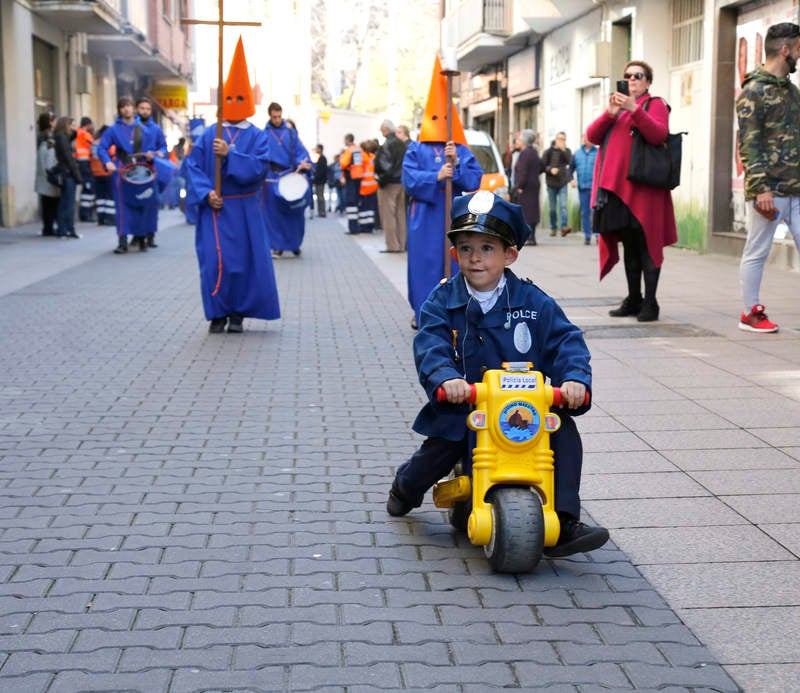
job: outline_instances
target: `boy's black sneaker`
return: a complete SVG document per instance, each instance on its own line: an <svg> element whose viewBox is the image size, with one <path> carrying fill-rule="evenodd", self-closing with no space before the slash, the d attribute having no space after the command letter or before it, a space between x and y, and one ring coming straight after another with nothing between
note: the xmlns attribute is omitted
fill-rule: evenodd
<svg viewBox="0 0 800 693"><path fill-rule="evenodd" d="M395 480L392 485L387 502L386 508L389 515L396 517L403 516L412 510L414 506L407 501L400 491Z"/></svg>
<svg viewBox="0 0 800 693"><path fill-rule="evenodd" d="M551 558L557 558L569 556L576 553L592 551L604 545L609 540L609 534L607 529L600 527L591 527L577 520L571 519L562 519L560 535L557 544L552 547L545 547L543 551L544 555Z"/></svg>

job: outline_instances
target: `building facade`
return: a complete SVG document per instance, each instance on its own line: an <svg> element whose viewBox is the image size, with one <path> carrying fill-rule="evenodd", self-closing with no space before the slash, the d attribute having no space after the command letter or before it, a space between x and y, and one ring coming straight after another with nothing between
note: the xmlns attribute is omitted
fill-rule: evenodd
<svg viewBox="0 0 800 693"><path fill-rule="evenodd" d="M151 95L160 85L188 86L193 72L190 34L180 22L193 10L189 0L27 0L1 0L0 5L0 56L2 60L2 79L0 83L0 224L10 226L30 222L38 216L38 200L34 192L36 119L43 110L73 117L78 121L83 116L90 116L98 127L115 120L117 99L124 95ZM182 114L174 102L156 110L157 118L181 122Z"/></svg>
<svg viewBox="0 0 800 693"><path fill-rule="evenodd" d="M586 126L604 109L627 60L640 58L653 66L654 78L650 92L667 100L671 107L671 132L685 131L681 185L673 192L681 246L739 255L746 235L742 169L736 157L734 103L743 75L763 60L763 39L770 24L783 21L798 21L798 0L624 0L444 0L441 27L443 51L455 47L460 75L458 86L459 109L466 125L490 132L502 150L508 147L517 131L529 127L538 133L540 150L549 146L557 131L566 131L570 149L580 146ZM772 260L798 268L798 256L789 236L784 240L779 226Z"/></svg>

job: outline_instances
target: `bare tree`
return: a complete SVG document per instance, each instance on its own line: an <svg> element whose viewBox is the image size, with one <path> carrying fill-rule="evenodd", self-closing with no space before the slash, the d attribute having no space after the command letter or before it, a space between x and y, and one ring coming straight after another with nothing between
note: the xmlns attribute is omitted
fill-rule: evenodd
<svg viewBox="0 0 800 693"><path fill-rule="evenodd" d="M347 110L352 109L354 99L359 83L359 79L363 65L364 55L379 42L381 34L385 32L386 3L373 0L365 0L358 3L353 12L355 20L343 36L342 41L344 45L351 45L355 52L355 67L345 75L350 91L347 104Z"/></svg>
<svg viewBox="0 0 800 693"><path fill-rule="evenodd" d="M317 95L324 105L332 106L332 94L326 78L327 70L327 5L326 0L314 0L311 9L311 86L312 94Z"/></svg>

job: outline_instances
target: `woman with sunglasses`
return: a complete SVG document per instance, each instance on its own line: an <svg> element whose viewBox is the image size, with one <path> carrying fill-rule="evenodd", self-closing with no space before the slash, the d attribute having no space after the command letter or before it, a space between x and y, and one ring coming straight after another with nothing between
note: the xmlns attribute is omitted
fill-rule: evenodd
<svg viewBox="0 0 800 693"><path fill-rule="evenodd" d="M628 95L619 90L610 95L608 108L587 128L586 136L589 141L601 147L597 157L591 203L594 210L594 230L599 232L600 280L619 262L618 243L622 242L628 294L619 307L608 312L612 317L635 316L639 322L656 321L660 315L656 294L663 257L663 248L678 241L670 190L629 181L627 177L632 143L632 128L636 128L647 142L658 145L665 141L669 132L669 107L663 99L651 97L649 90L653 77L652 67L645 62L638 60L627 63L624 72ZM644 297L642 293L642 277L644 281Z"/></svg>

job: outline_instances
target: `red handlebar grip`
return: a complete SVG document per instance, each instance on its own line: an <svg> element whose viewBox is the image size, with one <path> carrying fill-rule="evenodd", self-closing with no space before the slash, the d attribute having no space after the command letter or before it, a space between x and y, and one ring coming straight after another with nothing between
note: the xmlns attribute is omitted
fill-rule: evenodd
<svg viewBox="0 0 800 693"><path fill-rule="evenodd" d="M447 402L447 397L444 388L440 386L436 391L436 402ZM470 394L467 399L467 403L473 403L476 401L477 391L475 384L470 384Z"/></svg>
<svg viewBox="0 0 800 693"><path fill-rule="evenodd" d="M558 406L562 405L564 401L559 387L553 387L553 406ZM584 407L590 403L590 393L587 389L583 403Z"/></svg>

